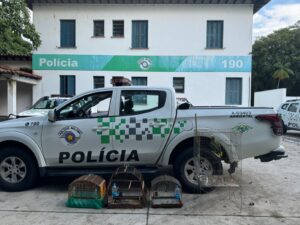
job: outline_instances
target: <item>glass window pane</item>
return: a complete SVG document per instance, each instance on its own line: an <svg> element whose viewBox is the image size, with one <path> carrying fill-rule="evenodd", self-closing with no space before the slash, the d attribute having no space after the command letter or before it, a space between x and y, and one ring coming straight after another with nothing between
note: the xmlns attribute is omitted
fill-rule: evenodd
<svg viewBox="0 0 300 225"><path fill-rule="evenodd" d="M207 48L223 48L223 26L224 22L222 21L207 21Z"/></svg>
<svg viewBox="0 0 300 225"><path fill-rule="evenodd" d="M105 87L104 78L104 76L94 76L93 80L94 78L94 88L101 88Z"/></svg>
<svg viewBox="0 0 300 225"><path fill-rule="evenodd" d="M148 48L148 21L132 21L132 48Z"/></svg>
<svg viewBox="0 0 300 225"><path fill-rule="evenodd" d="M113 37L124 37L124 21L122 20L114 20L113 23Z"/></svg>
<svg viewBox="0 0 300 225"><path fill-rule="evenodd" d="M232 105L238 105L242 104L242 78L226 78L226 95L225 104Z"/></svg>
<svg viewBox="0 0 300 225"><path fill-rule="evenodd" d="M75 20L61 20L60 23L60 31L61 35L60 40L61 41L60 46L63 47L75 47Z"/></svg>
<svg viewBox="0 0 300 225"><path fill-rule="evenodd" d="M75 89L76 85L75 80L75 76L73 75L61 75L60 78L60 94L63 95L70 96L74 96L76 92Z"/></svg>
<svg viewBox="0 0 300 225"><path fill-rule="evenodd" d="M142 86L147 86L147 77L132 77L132 83L133 85Z"/></svg>
<svg viewBox="0 0 300 225"><path fill-rule="evenodd" d="M178 78L173 78L173 86L175 90L176 93L184 93L184 85L185 87L184 82L184 78L182 78L176 77Z"/></svg>
<svg viewBox="0 0 300 225"><path fill-rule="evenodd" d="M104 35L104 21L102 20L96 20L98 21L94 21L94 36L98 36L103 37Z"/></svg>

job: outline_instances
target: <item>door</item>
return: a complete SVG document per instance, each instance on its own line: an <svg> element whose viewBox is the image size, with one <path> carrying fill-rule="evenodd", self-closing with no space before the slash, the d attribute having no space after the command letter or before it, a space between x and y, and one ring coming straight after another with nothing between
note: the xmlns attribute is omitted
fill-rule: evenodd
<svg viewBox="0 0 300 225"><path fill-rule="evenodd" d="M288 108L286 113L287 113L286 119L287 121L287 127L291 129L300 129L300 116L299 107L299 103L291 103Z"/></svg>
<svg viewBox="0 0 300 225"><path fill-rule="evenodd" d="M166 142L167 138L170 133L172 121L172 101L170 95L166 91L156 90L127 90L129 89L120 91L118 99L120 100L118 114L116 117L113 126L114 127L113 136L113 148L119 153L121 158L120 163L127 164L154 164Z"/></svg>
<svg viewBox="0 0 300 225"><path fill-rule="evenodd" d="M100 121L109 121L112 112L113 98L113 91L102 91L100 92L94 93L79 97L65 106L57 109L56 114L56 121L52 122L46 121L43 127L42 138L42 146L46 161L49 166L63 166L70 165L74 166L89 165L96 165L105 164L110 161L107 159L107 155L112 149L111 139L109 135L110 123L103 123Z"/></svg>

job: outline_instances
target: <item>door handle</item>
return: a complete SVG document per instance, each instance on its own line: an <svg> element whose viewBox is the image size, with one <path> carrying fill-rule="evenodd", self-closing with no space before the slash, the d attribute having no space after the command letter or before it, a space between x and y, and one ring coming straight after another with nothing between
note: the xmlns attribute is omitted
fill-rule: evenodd
<svg viewBox="0 0 300 225"><path fill-rule="evenodd" d="M166 125L166 123L165 123L153 122L155 123L150 123L149 126L154 127L161 127Z"/></svg>
<svg viewBox="0 0 300 225"><path fill-rule="evenodd" d="M97 132L108 130L111 128L107 127L98 126L91 129L94 131Z"/></svg>

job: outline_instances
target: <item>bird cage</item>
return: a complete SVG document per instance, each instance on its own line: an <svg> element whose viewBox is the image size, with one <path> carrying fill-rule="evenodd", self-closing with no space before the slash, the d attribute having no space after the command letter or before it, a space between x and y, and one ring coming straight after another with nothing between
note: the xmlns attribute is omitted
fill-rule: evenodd
<svg viewBox="0 0 300 225"><path fill-rule="evenodd" d="M162 175L163 176L159 176L152 180L151 185L151 206L154 208L179 208L183 206L182 199L182 187L179 181L173 177L172 176Z"/></svg>
<svg viewBox="0 0 300 225"><path fill-rule="evenodd" d="M107 208L143 208L146 203L146 192L145 185L142 174L135 168L127 166L123 166L116 169L116 170L111 177L107 190Z"/></svg>
<svg viewBox="0 0 300 225"><path fill-rule="evenodd" d="M90 175L85 175L80 177L75 180L69 185L68 192L68 199L66 204L68 207L79 208L96 208L98 209L103 207L104 205L104 199L106 192L106 181L101 177L96 175L88 174Z"/></svg>

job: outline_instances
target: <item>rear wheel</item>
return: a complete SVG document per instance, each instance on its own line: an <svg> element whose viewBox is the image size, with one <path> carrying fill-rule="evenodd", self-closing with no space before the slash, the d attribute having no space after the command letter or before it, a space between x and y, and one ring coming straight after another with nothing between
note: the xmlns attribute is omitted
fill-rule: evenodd
<svg viewBox="0 0 300 225"><path fill-rule="evenodd" d="M0 188L6 191L20 191L28 189L32 187L37 179L38 175L36 162L35 161L30 154L27 153L24 149L17 147L5 147L0 150Z"/></svg>
<svg viewBox="0 0 300 225"><path fill-rule="evenodd" d="M201 170L197 173L196 163L196 159L193 154L193 147L190 147L184 150L183 150L181 154L176 158L174 166L174 174L180 181L186 191L192 193L204 193L213 190L213 188L204 187L200 187L198 183L197 175L208 175L206 176L215 175L223 175L223 169L221 161L217 156L206 147L201 147L200 156L200 163L199 168Z"/></svg>

